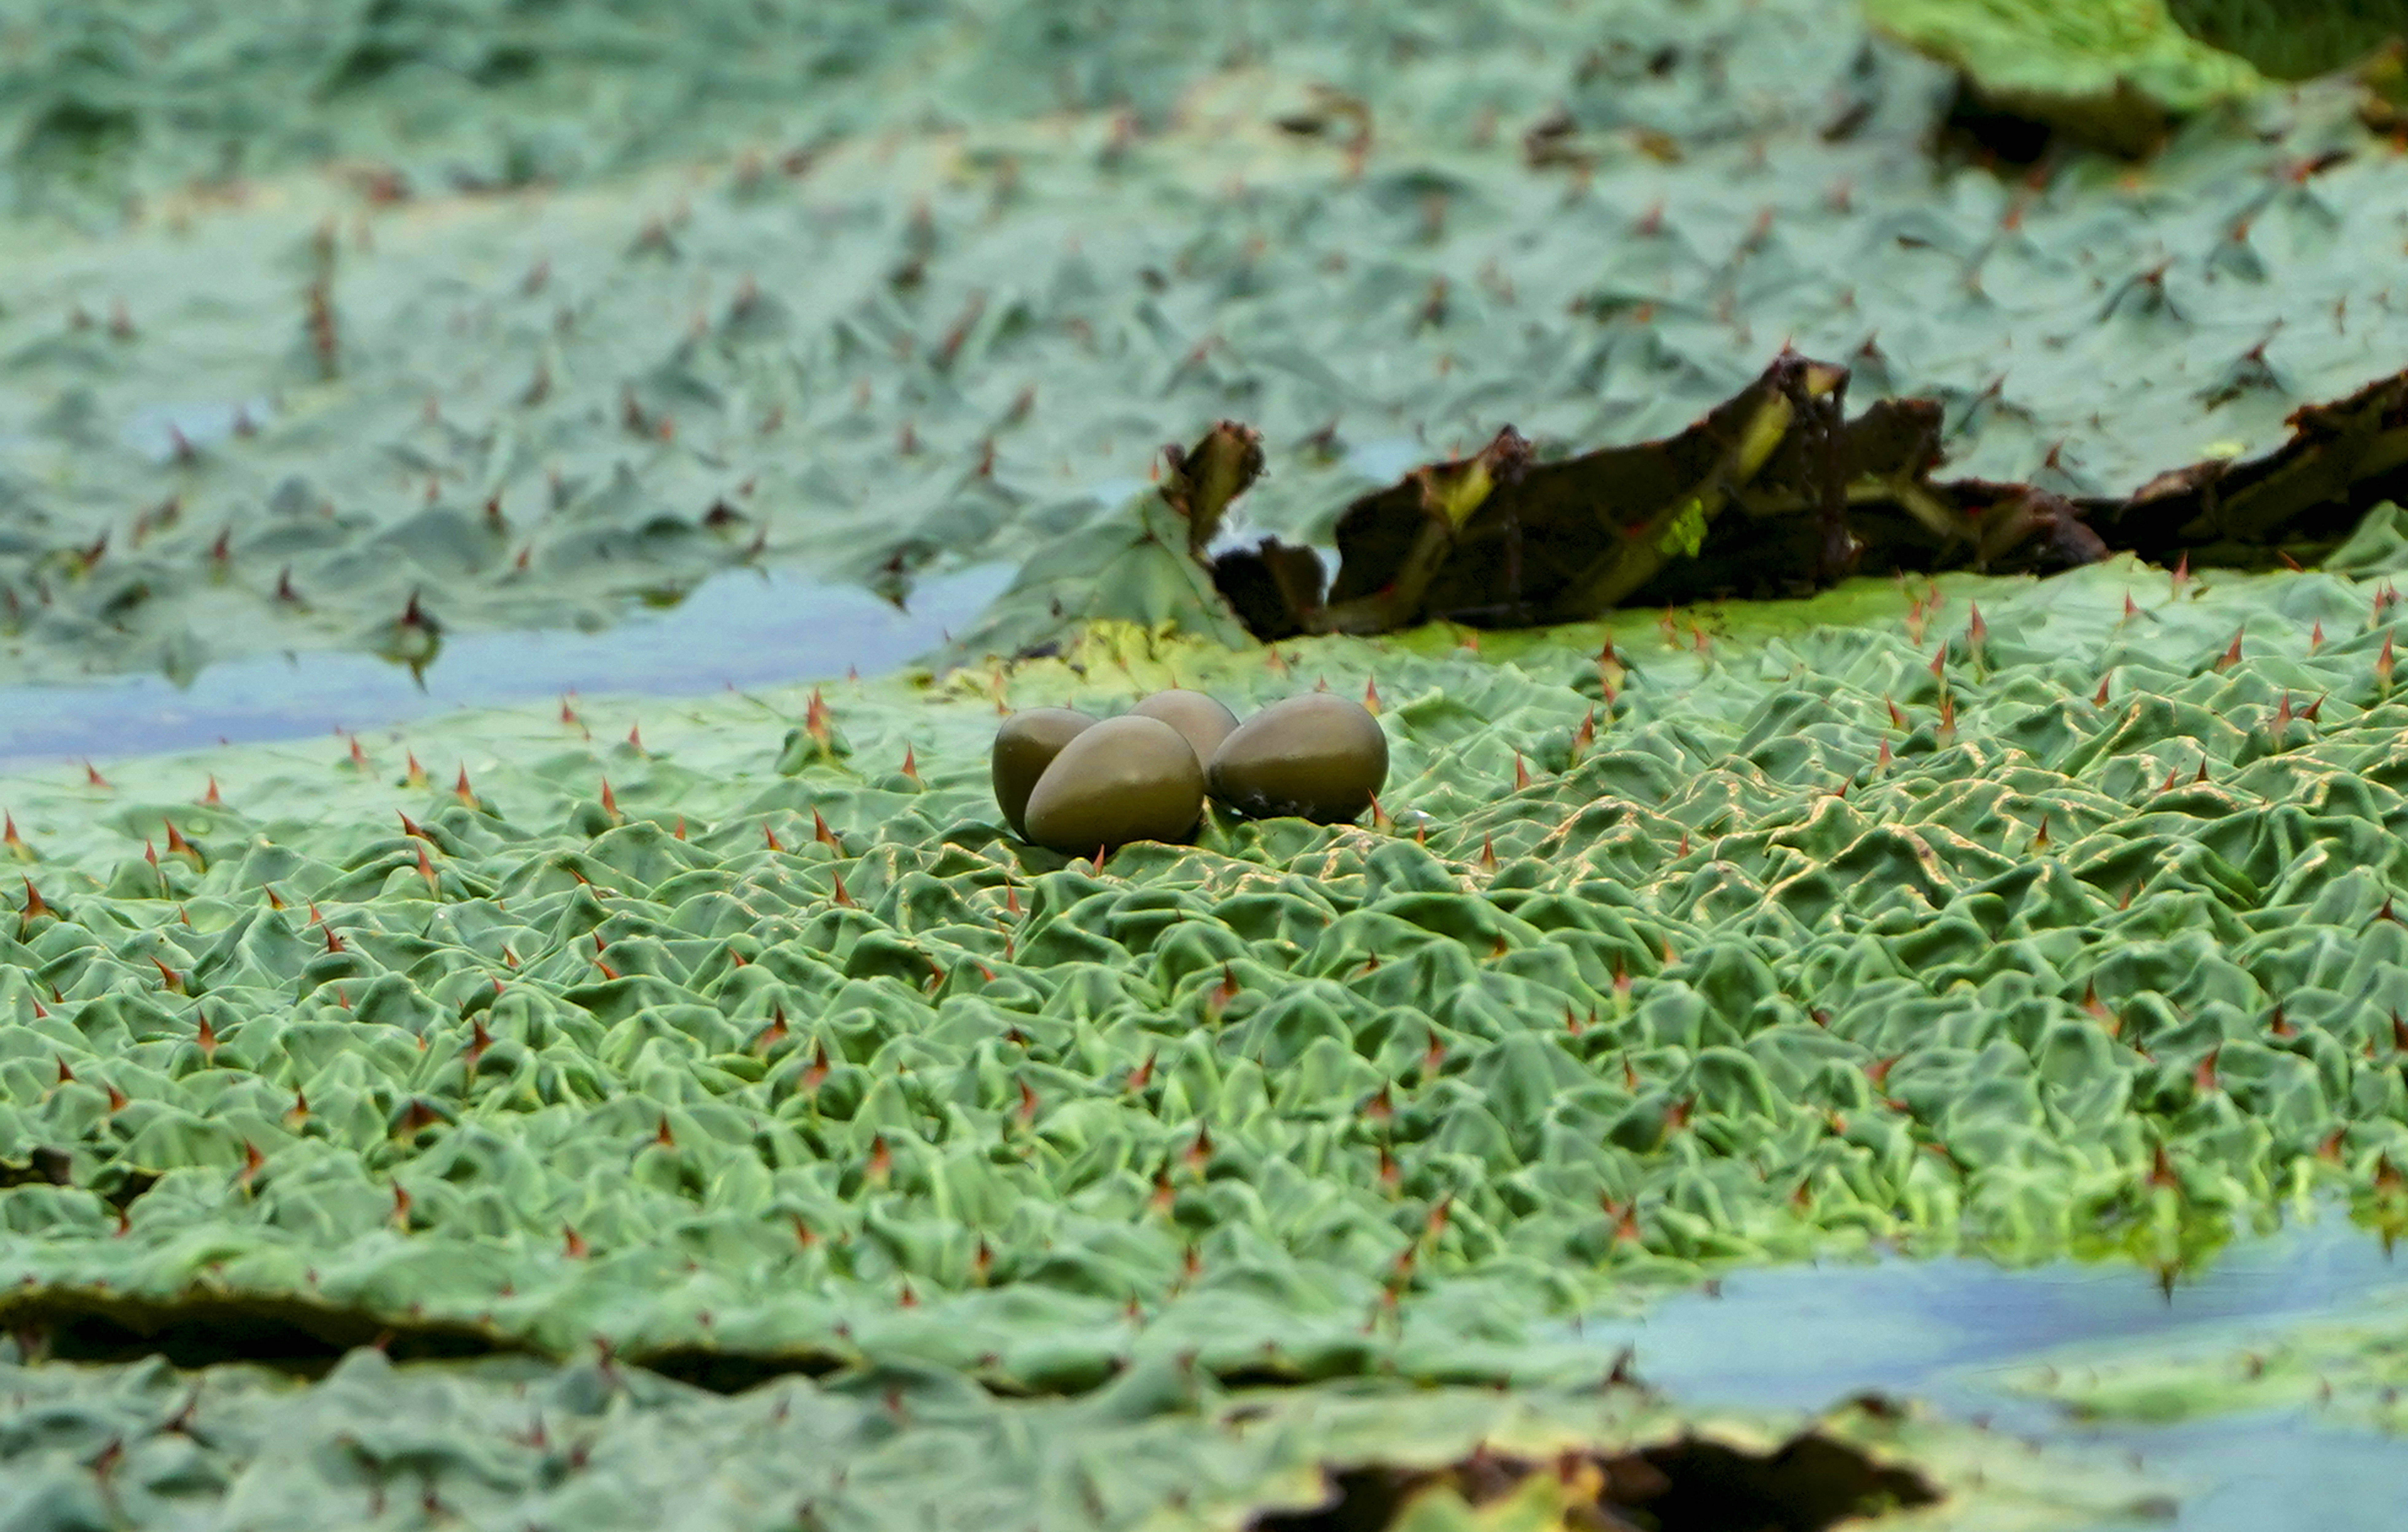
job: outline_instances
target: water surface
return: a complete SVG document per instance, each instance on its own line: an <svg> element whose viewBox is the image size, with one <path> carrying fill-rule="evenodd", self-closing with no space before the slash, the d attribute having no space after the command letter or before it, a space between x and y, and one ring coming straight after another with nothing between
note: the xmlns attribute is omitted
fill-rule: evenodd
<svg viewBox="0 0 2408 1532"><path fill-rule="evenodd" d="M1638 1317L1589 1318L1581 1333L1606 1348L1632 1347L1638 1374L1687 1405L1817 1410L1866 1391L1915 1399L1958 1420L1984 1420L2034 1441L2092 1444L2134 1455L2175 1494L2172 1518L2153 1523L2188 1532L2398 1532L2408 1525L2408 1443L2286 1410L2157 1426L2088 1425L2009 1386L2011 1373L2096 1348L2149 1340L2218 1339L2235 1351L2303 1322L2335 1319L2408 1299L2408 1271L2374 1235L2330 1214L2267 1237L2234 1241L2207 1267L2164 1292L2155 1273L2134 1265L2061 1261L2016 1270L1969 1258L1835 1263L1747 1270L1661 1301ZM2128 1517L2098 1523L2099 1532L2150 1524Z"/></svg>
<svg viewBox="0 0 2408 1532"><path fill-rule="evenodd" d="M942 644L952 627L967 624L1009 580L1008 569L981 568L922 580L902 610L863 589L748 569L715 575L673 608L637 615L601 631L539 630L452 634L421 675L371 654L341 651L242 657L210 665L186 687L155 674L113 677L79 684L0 687L0 769L64 760L95 759L375 728L452 709L591 691L672 695L892 669Z"/></svg>

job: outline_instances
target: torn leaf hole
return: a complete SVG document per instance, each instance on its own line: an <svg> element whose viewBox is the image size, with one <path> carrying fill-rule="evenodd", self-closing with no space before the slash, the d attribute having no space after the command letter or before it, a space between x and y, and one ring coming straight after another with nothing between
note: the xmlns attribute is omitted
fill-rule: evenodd
<svg viewBox="0 0 2408 1532"><path fill-rule="evenodd" d="M1329 1499L1313 1510L1262 1514L1250 1525L1250 1532L1382 1532L1428 1516L1433 1524L1452 1525L1447 1511L1491 1511L1480 1523L1541 1525L1571 1532L1815 1532L1852 1520L1936 1503L1941 1495L1925 1478L1909 1469L1883 1465L1829 1437L1809 1430L1769 1453L1756 1453L1707 1439L1686 1438L1615 1456L1570 1452L1550 1463L1482 1453L1442 1469L1416 1469L1372 1464L1331 1472ZM1494 1510L1510 1502L1517 1514L1498 1518Z"/></svg>
<svg viewBox="0 0 2408 1532"><path fill-rule="evenodd" d="M350 1350L376 1345L396 1362L464 1359L527 1350L507 1336L466 1323L403 1322L356 1310L291 1298L185 1297L165 1301L53 1290L11 1294L0 1306L0 1328L15 1333L29 1356L69 1362L122 1363L156 1356L181 1369L243 1362L313 1380L326 1374Z"/></svg>

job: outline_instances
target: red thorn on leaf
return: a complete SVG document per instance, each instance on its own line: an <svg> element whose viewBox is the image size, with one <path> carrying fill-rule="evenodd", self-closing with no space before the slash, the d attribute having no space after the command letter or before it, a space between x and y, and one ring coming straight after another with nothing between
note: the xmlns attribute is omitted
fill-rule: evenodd
<svg viewBox="0 0 2408 1532"><path fill-rule="evenodd" d="M1240 990L1231 965L1225 963L1222 979L1208 996L1208 1007L1216 1015L1234 1000Z"/></svg>
<svg viewBox="0 0 2408 1532"><path fill-rule="evenodd" d="M1196 1137L1183 1153L1187 1168L1192 1172L1200 1174L1209 1162L1215 1149L1208 1124L1199 1124Z"/></svg>
<svg viewBox="0 0 2408 1532"><path fill-rule="evenodd" d="M813 837L815 841L841 854L843 849L838 838L831 830L818 809L813 808Z"/></svg>
<svg viewBox="0 0 2408 1532"><path fill-rule="evenodd" d="M833 890L831 897L834 904L845 908L857 908L855 901L847 889L840 873L832 873Z"/></svg>
<svg viewBox="0 0 2408 1532"><path fill-rule="evenodd" d="M222 800L217 783L212 773L207 780L207 787L201 804L206 807L222 807Z"/></svg>
<svg viewBox="0 0 2408 1532"><path fill-rule="evenodd" d="M771 1021L753 1040L752 1048L755 1053L766 1053L789 1036L790 1031L781 1004L775 1004Z"/></svg>
<svg viewBox="0 0 2408 1532"><path fill-rule="evenodd" d="M2087 984L2082 1004L2085 1011L2094 1019L2107 1027L2111 1035L2119 1030L2121 1023L2111 1008L2102 1001L2097 993L2095 983Z"/></svg>
<svg viewBox="0 0 2408 1532"><path fill-rule="evenodd" d="M2152 1166L2147 1177L2147 1183L2154 1188L2180 1190L2180 1180L2165 1146L2161 1142L2154 1150Z"/></svg>
<svg viewBox="0 0 2408 1532"><path fill-rule="evenodd" d="M104 791L111 791L111 785L87 759L84 763L87 775L87 784L93 788Z"/></svg>

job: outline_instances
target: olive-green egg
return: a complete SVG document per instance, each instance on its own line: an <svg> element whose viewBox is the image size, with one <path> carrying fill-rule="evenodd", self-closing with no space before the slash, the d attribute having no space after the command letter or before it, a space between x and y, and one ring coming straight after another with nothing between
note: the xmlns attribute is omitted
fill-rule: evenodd
<svg viewBox="0 0 2408 1532"><path fill-rule="evenodd" d="M1169 689L1152 694L1131 709L1131 715L1154 718L1171 725L1186 737L1195 751L1200 769L1209 764L1224 740L1238 727L1238 719L1225 705L1204 694L1182 689Z"/></svg>
<svg viewBox="0 0 2408 1532"><path fill-rule="evenodd" d="M1326 823L1352 821L1366 809L1385 779L1388 762L1387 740L1373 716L1358 703L1335 694L1314 692L1270 705L1242 723L1219 746L1207 773L1212 796L1249 817L1297 816Z"/></svg>
<svg viewBox="0 0 2408 1532"><path fill-rule="evenodd" d="M1069 709L1039 708L1014 712L999 726L991 753L991 775L995 797L1014 835L1025 835L1024 816L1031 792L1062 748L1096 723L1091 717Z"/></svg>
<svg viewBox="0 0 2408 1532"><path fill-rule="evenodd" d="M1073 856L1143 839L1177 842L1187 838L1201 816L1204 775L1184 735L1161 720L1129 715L1096 723L1064 746L1038 781L1025 805L1026 839Z"/></svg>

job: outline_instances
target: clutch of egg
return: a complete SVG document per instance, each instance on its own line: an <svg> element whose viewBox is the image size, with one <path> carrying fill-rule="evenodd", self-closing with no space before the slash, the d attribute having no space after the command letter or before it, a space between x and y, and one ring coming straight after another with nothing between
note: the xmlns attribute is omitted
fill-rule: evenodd
<svg viewBox="0 0 2408 1532"><path fill-rule="evenodd" d="M1006 821L1022 838L1073 856L1140 840L1184 841L1201 821L1206 795L1250 818L1294 816L1326 823L1352 822L1369 809L1387 772L1388 744L1375 718L1358 703L1326 693L1307 694L1271 704L1242 723L1220 702L1197 691L1168 690L1149 696L1125 715L1098 721L1068 709L1034 709L1014 713L999 726L991 759L994 792Z"/></svg>

